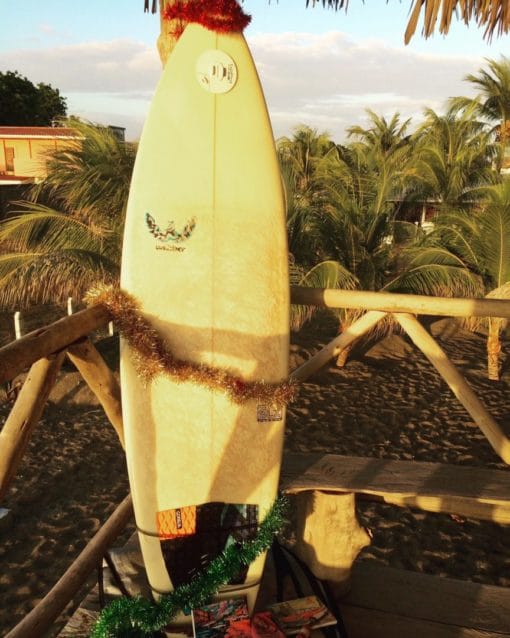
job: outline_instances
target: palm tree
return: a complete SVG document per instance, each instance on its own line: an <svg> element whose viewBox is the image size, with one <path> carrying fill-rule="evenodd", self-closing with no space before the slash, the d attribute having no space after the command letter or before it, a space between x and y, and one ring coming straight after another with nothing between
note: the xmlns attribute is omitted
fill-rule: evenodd
<svg viewBox="0 0 510 638"><path fill-rule="evenodd" d="M505 150L510 140L509 134L510 122L510 60L502 55L499 61L486 59L488 69L479 69L477 74L469 74L464 79L471 83L479 91L475 98L457 97L451 99L450 104L457 109L472 109L476 116L494 125L494 130L499 142L499 155L497 159L497 171L501 170L504 160Z"/></svg>
<svg viewBox="0 0 510 638"><path fill-rule="evenodd" d="M68 296L82 296L88 287L99 280L114 281L119 275L122 228L135 152L134 146L120 141L109 129L73 120L70 125L81 134L81 142L72 148L54 152L48 156L48 179L34 187L29 200L16 202L7 220L0 224L0 240L3 250L0 260L0 306L24 308L33 304L61 301Z"/></svg>
<svg viewBox="0 0 510 638"><path fill-rule="evenodd" d="M399 148L405 146L409 141L407 134L407 130L411 122L410 118L400 123L400 115L397 111L388 122L384 116L379 116L370 109L366 109L372 125L366 129L358 125L347 128L348 136L356 138L361 142L365 144L368 148L378 148L383 155L389 155Z"/></svg>
<svg viewBox="0 0 510 638"><path fill-rule="evenodd" d="M495 181L497 176L492 169L492 159L495 154L495 148L492 142L490 132L484 124L474 117L474 106L459 111L458 107L451 107L444 115L440 115L430 108L424 111L425 119L413 136L414 147L414 176L408 192L408 197L420 199L421 201L432 200L441 209L470 205L480 196L479 188Z"/></svg>
<svg viewBox="0 0 510 638"><path fill-rule="evenodd" d="M289 267L291 284L325 288L334 287L352 288L356 286L353 277L339 262L323 260L322 239L323 210L327 200L326 184L324 176L334 171L334 164L338 157L335 145L327 133L319 133L315 130L305 126L301 126L296 129L292 138L285 137L278 140L277 148L286 200L287 226L289 253ZM292 305L291 310L291 329L298 330L312 315L315 309L311 307Z"/></svg>
<svg viewBox="0 0 510 638"><path fill-rule="evenodd" d="M323 178L336 158L336 148L328 133L324 132L320 133L304 124L296 128L291 138L285 137L280 138L277 143L277 150L280 163L288 185L291 185L294 197L300 202L300 206L319 206L324 194Z"/></svg>
<svg viewBox="0 0 510 638"><path fill-rule="evenodd" d="M295 181L287 165L281 163L282 180L284 188L286 208L286 220L290 266L295 266L302 275L302 270L308 268L317 263L320 258L320 240L321 236L320 215L320 208L315 205L310 205L306 197L302 197L297 191Z"/></svg>
<svg viewBox="0 0 510 638"><path fill-rule="evenodd" d="M302 270L295 283L325 287L336 279L342 287L440 295L471 294L478 290L476 279L459 258L440 247L427 251L427 259L423 259L418 248L423 240L422 231L413 224L399 219L399 206L411 177L415 176L411 141L406 136L407 123L400 124L397 113L389 123L371 113L372 126L366 129L354 128L351 135L356 138L346 146L337 148L336 154L329 152L330 163L326 172L317 172L321 177L320 194L320 209L314 210L306 209L307 219L313 219L312 233L317 260L312 270ZM361 315L361 311L339 310L340 331ZM341 366L349 353L344 350L338 362ZM310 316L300 309L298 317L301 321ZM388 128L394 135L387 135Z"/></svg>
<svg viewBox="0 0 510 638"><path fill-rule="evenodd" d="M296 128L292 138L282 137L277 142L277 149L286 201L288 242L292 272L300 278L308 268L315 266L323 258L321 245L322 233L323 212L328 200L326 184L326 177L334 172L338 164L338 156L337 149L327 133L320 132L303 125Z"/></svg>
<svg viewBox="0 0 510 638"><path fill-rule="evenodd" d="M420 260L417 249L423 237L422 231L414 224L400 219L400 203L406 196L406 189L410 179L415 176L411 144L402 144L399 139L392 148L383 150L380 144L369 146L362 142L356 142L345 149L342 158L342 170L337 181L330 185L332 202L324 232L328 256L344 265L356 279L360 289L423 294L458 294L473 290L472 286L459 271L460 264L452 261L437 263ZM341 319L342 328L350 324L359 313L344 310Z"/></svg>
<svg viewBox="0 0 510 638"><path fill-rule="evenodd" d="M329 201L323 231L323 249L325 254L343 264L357 279L361 288L369 290L380 290L392 268L391 264L396 246L414 236L416 232L414 225L398 221L399 200L409 175L411 154L405 135L408 122L400 123L398 113L393 117L390 124L373 113L369 113L373 124L369 129L354 127L349 132L356 139L345 147L339 147L339 157L336 173L328 178Z"/></svg>
<svg viewBox="0 0 510 638"><path fill-rule="evenodd" d="M439 216L434 230L426 241L427 246L422 247L421 259L426 259L427 251L440 251L444 259L458 260L478 282L479 294L484 294L488 297L510 299L510 219L510 180L484 189L484 200L475 210L453 210ZM496 381L499 377L499 355L501 348L500 333L506 323L499 319L489 319L485 322L488 327L488 377Z"/></svg>

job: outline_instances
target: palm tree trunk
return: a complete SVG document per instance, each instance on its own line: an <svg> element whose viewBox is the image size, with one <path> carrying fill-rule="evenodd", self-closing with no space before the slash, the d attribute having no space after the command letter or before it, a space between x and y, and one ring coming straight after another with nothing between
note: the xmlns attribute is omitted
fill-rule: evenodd
<svg viewBox="0 0 510 638"><path fill-rule="evenodd" d="M179 37L177 34L186 26L179 20L173 20L171 21L163 19L163 13L166 6L175 4L180 0L159 0L160 16L160 34L157 41L157 47L163 67L164 67ZM184 0L182 1L186 2L189 0Z"/></svg>
<svg viewBox="0 0 510 638"><path fill-rule="evenodd" d="M342 350L340 352L337 358L336 362L336 366L341 368L344 367L347 362L349 356L353 346L353 343Z"/></svg>
<svg viewBox="0 0 510 638"><path fill-rule="evenodd" d="M507 146L510 142L510 120L505 119L503 118L500 131L499 159L498 173L502 173L502 169L506 168L506 150Z"/></svg>
<svg viewBox="0 0 510 638"><path fill-rule="evenodd" d="M500 326L498 321L491 319L489 322L489 327L487 343L488 361L488 378L491 380L499 380L500 366L500 361L499 361L501 349L500 332Z"/></svg>

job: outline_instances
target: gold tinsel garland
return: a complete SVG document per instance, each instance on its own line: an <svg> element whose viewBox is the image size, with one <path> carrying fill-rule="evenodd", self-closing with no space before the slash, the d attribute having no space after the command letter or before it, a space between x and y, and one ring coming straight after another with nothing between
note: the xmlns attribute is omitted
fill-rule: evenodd
<svg viewBox="0 0 510 638"><path fill-rule="evenodd" d="M140 377L147 383L159 374L165 374L177 382L192 382L216 391L225 393L234 403L242 404L252 399L274 406L282 407L294 400L297 390L296 381L288 380L277 383L267 383L263 381L246 381L227 370L176 358L169 350L158 333L142 315L137 301L133 296L117 287L109 285L100 285L89 290L84 298L87 305L101 304L108 309L117 328L132 350L133 362Z"/></svg>

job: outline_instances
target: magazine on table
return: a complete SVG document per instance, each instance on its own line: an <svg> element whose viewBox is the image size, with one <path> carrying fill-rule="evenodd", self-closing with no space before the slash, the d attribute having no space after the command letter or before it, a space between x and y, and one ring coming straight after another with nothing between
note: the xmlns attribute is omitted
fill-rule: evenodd
<svg viewBox="0 0 510 638"><path fill-rule="evenodd" d="M197 608L192 610L192 617L193 629L195 638L220 638L225 636L228 638L251 638L250 621L246 598L244 597L230 599L224 600Z"/></svg>
<svg viewBox="0 0 510 638"><path fill-rule="evenodd" d="M337 620L325 605L315 596L310 596L272 605L268 608L285 635L289 635L298 634L305 627L312 630L336 624Z"/></svg>

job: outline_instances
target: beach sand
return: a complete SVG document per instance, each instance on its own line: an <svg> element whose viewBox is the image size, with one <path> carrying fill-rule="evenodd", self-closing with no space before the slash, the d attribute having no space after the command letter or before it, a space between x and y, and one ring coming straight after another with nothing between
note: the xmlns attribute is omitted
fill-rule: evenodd
<svg viewBox="0 0 510 638"><path fill-rule="evenodd" d="M9 518L0 520L0 636L17 623L52 586L129 490L123 454L113 429L69 363L63 371L43 417L33 435L19 473L2 505L10 510ZM368 457L436 462L509 470L490 447L485 438L433 368L405 337L396 334L372 345L366 344L356 350L343 369L330 365L302 386L297 401L288 408L286 450L297 452L323 452ZM372 544L363 550L358 560L374 560L394 567L510 587L510 535L506 526L449 515L427 513L361 500L358 506L359 519L372 535ZM504 429L510 435L510 371L507 365L500 382L487 381L484 337L460 330L448 320L432 322L431 330ZM334 325L324 321L306 328L292 338L291 359L295 367L334 336ZM1 422L8 415L9 404L0 405ZM110 358L115 360L115 348L109 350Z"/></svg>

